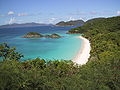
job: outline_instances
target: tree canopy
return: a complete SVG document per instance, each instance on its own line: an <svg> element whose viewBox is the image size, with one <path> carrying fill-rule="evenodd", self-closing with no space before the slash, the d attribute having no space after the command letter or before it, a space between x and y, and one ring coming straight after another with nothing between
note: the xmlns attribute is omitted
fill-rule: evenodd
<svg viewBox="0 0 120 90"><path fill-rule="evenodd" d="M28 60L23 62L20 61L20 58L15 58L14 57L13 51L16 53L15 51L10 49L7 44L1 44L0 47L0 55L9 58L9 59L1 61L0 64L0 90L120 90L120 38L120 16L116 17L108 18L97 19L94 19L87 22L81 27L76 28L71 30L73 30L73 31L77 29L78 30L84 34L83 36L89 39L90 40L92 49L91 50L91 55L87 64L80 66L74 65L72 61L67 60L59 61L60 60L52 61L45 61L47 60L37 58L32 60ZM9 55L13 55L11 59ZM10 51L10 53L7 52Z"/></svg>

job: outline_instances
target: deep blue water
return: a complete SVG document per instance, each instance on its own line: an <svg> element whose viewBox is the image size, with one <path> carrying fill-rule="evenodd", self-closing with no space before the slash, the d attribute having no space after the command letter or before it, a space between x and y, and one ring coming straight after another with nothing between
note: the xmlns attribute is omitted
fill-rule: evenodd
<svg viewBox="0 0 120 90"><path fill-rule="evenodd" d="M36 57L42 58L48 60L58 60L56 59L63 60L71 60L77 53L81 46L81 40L76 37L79 35L74 35L66 34L67 31L73 27L65 27L47 26L40 26L38 27L31 27L13 28L8 28L0 29L0 43L6 42L11 46L16 46L18 52L22 53L24 55L24 59L23 57L22 60L31 59L38 58ZM42 34L51 34L56 33L62 36L64 37L58 39L44 38L24 38L20 37L22 36L29 32L38 32Z"/></svg>

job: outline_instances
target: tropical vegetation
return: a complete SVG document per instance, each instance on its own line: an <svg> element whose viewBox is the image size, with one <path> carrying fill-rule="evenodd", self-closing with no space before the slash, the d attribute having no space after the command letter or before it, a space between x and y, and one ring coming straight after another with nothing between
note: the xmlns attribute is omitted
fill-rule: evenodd
<svg viewBox="0 0 120 90"><path fill-rule="evenodd" d="M71 61L67 60L59 61L60 60L50 61L45 61L47 60L37 58L33 60L22 61L19 59L23 56L20 54L10 47L9 46L9 49L7 44L0 44L0 57L4 59L0 62L0 90L120 90L120 16L116 16L118 17L105 18L95 19L90 20L83 25L83 26L72 29L73 32L76 33L76 29L81 33L81 31L84 35L83 36L89 39L91 43L91 56L87 64L81 66L75 65ZM12 55L12 58L9 57Z"/></svg>

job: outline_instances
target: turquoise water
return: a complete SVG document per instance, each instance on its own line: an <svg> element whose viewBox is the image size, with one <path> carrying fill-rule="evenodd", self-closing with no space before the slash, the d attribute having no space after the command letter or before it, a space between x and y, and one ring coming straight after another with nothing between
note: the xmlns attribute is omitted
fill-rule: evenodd
<svg viewBox="0 0 120 90"><path fill-rule="evenodd" d="M24 59L23 57L22 60L31 59L37 58L37 57L48 60L71 60L77 53L81 46L82 40L76 37L80 35L76 35L66 34L67 30L68 30L72 27L47 27L43 26L45 27L39 27L35 28L35 27L31 29L30 27L28 31L28 28L19 28L11 29L7 29L6 32L2 32L0 29L0 37L3 39L0 39L0 42L8 42L11 46L15 46L17 47L17 51L23 54L24 55ZM21 38L22 35L27 34L25 33L29 31L35 31L39 32L43 34L49 34L56 33L62 36L64 37L58 39L44 38ZM20 29L21 31L18 30ZM9 32L11 33L6 33Z"/></svg>

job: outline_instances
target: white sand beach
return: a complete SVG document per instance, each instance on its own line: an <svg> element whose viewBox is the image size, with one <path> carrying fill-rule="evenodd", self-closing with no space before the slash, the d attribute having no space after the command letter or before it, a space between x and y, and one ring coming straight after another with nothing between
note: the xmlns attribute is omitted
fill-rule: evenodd
<svg viewBox="0 0 120 90"><path fill-rule="evenodd" d="M88 60L88 59L90 56L90 49L91 49L89 40L88 40L85 38L81 36L77 37L81 39L82 39L82 46L75 57L74 57L72 61L76 64L81 65L86 64Z"/></svg>

